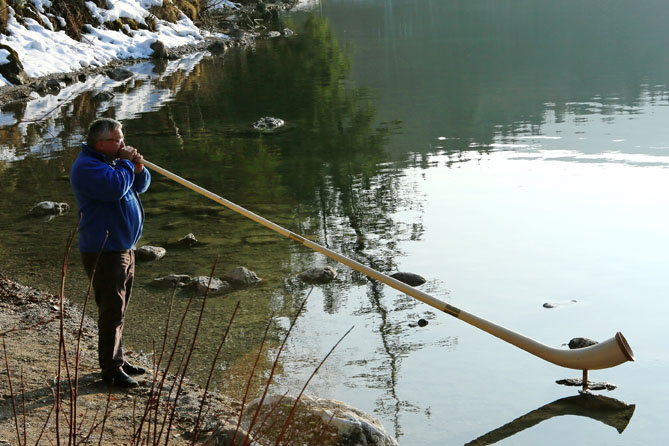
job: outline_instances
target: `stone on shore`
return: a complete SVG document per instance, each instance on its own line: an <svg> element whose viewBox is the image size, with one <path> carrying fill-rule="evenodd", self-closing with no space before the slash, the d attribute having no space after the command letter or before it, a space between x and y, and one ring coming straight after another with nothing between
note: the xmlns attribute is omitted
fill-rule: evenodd
<svg viewBox="0 0 669 446"><path fill-rule="evenodd" d="M164 43L159 40L155 40L154 42L150 44L150 48L154 51L153 52L151 57L155 59L169 59L169 53Z"/></svg>
<svg viewBox="0 0 669 446"><path fill-rule="evenodd" d="M7 63L0 65L0 74L13 85L23 85L29 83L29 78L25 72L17 52L11 47L0 43L0 55L4 55Z"/></svg>
<svg viewBox="0 0 669 446"><path fill-rule="evenodd" d="M379 421L374 417L340 401L301 396L292 420L291 439L295 444L312 444L314 434L319 437L319 446L360 446L364 445L387 446L398 446L398 442L387 432ZM269 395L264 401L258 419L263 420L269 415L266 425L275 426L280 430L295 401L295 396ZM245 409L241 425L249 431L249 425L260 403L260 399L256 399Z"/></svg>
<svg viewBox="0 0 669 446"><path fill-rule="evenodd" d="M257 446L259 443L254 442L251 436L242 428L237 429L236 424L231 424L224 422L219 422L210 435L202 444L202 446ZM234 436L234 445L232 442Z"/></svg>

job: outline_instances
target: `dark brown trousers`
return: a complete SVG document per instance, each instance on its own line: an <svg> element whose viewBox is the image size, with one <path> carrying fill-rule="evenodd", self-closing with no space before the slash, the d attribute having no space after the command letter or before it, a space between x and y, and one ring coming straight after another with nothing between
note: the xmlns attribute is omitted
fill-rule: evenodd
<svg viewBox="0 0 669 446"><path fill-rule="evenodd" d="M98 357L103 376L109 376L121 368L124 362L122 341L124 320L132 289L135 265L134 251L130 250L123 251L102 252L96 266L97 253L81 253L84 267L90 280L95 268L93 284L95 299L98 309L98 328L99 332L98 345Z"/></svg>

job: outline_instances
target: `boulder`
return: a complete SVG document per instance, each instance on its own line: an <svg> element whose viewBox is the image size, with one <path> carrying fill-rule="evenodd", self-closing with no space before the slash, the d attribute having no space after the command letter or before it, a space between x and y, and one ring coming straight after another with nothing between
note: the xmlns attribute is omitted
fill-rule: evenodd
<svg viewBox="0 0 669 446"><path fill-rule="evenodd" d="M24 85L29 82L29 78L25 72L18 55L14 49L9 46L0 43L0 73L6 80L15 85Z"/></svg>
<svg viewBox="0 0 669 446"><path fill-rule="evenodd" d="M55 216L62 215L69 211L70 207L68 203L60 203L49 201L43 201L36 204L29 212L30 215L37 216Z"/></svg>
<svg viewBox="0 0 669 446"><path fill-rule="evenodd" d="M302 272L297 277L304 282L310 284L326 284L332 281L337 275L336 270L330 266L325 266L321 267L312 267Z"/></svg>
<svg viewBox="0 0 669 446"><path fill-rule="evenodd" d="M157 260L165 256L166 252L166 248L145 245L135 250L136 259L142 261L150 261Z"/></svg>
<svg viewBox="0 0 669 446"><path fill-rule="evenodd" d="M417 274L405 272L397 272L389 276L392 277L402 282L414 287L426 283L426 279L421 276Z"/></svg>
<svg viewBox="0 0 669 446"><path fill-rule="evenodd" d="M197 276L192 278L191 288L198 292L205 293L209 288L208 294L210 295L219 294L231 291L232 287L229 283L214 277L211 278L211 283L208 276Z"/></svg>
<svg viewBox="0 0 669 446"><path fill-rule="evenodd" d="M154 279L151 283L151 285L161 288L174 288L175 286L180 287L189 286L192 282L192 278L187 275L183 275L173 274L165 277L159 278Z"/></svg>
<svg viewBox="0 0 669 446"><path fill-rule="evenodd" d="M249 270L242 266L240 266L228 271L222 276L223 280L229 283L233 286L237 288L241 288L250 287L255 285L263 280L259 278L255 272Z"/></svg>
<svg viewBox="0 0 669 446"><path fill-rule="evenodd" d="M289 430L289 436L293 444L312 444L314 435L319 438L318 446L398 446L398 442L388 433L376 418L340 401L315 398L304 395L301 398L291 419L291 426ZM295 401L295 397L288 395L269 395L264 401L254 426L250 428L250 424L254 417L260 403L260 399L251 402L244 412L241 425L248 431L253 431L259 427L259 421L269 416L267 420L262 422L274 430L265 435L273 438L279 433Z"/></svg>
<svg viewBox="0 0 669 446"><path fill-rule="evenodd" d="M169 59L169 53L164 43L159 40L157 40L151 43L150 47L153 51L151 57L155 59Z"/></svg>

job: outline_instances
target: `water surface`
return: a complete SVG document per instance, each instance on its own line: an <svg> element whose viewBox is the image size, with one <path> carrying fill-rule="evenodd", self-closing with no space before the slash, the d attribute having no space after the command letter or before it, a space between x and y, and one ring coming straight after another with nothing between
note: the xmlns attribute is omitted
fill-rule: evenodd
<svg viewBox="0 0 669 446"><path fill-rule="evenodd" d="M451 304L556 347L579 335L602 341L622 330L634 350L638 361L590 374L592 379L619 385L605 395L629 406L614 412L630 424L607 425L591 410L542 420L538 409L578 392L554 382L581 373L554 366L333 262L156 175L144 199L147 221L142 243L163 246L191 231L203 243L191 250L171 248L164 260L140 266L134 307L128 319L128 343L147 353L161 340L170 294L147 286L153 278L171 273L208 275L217 257L219 272L244 264L264 278L262 287L208 300L191 374L202 381L237 300L242 306L215 377L216 387L239 395L270 315L275 315L267 343L275 349L309 288L294 276L311 264L331 264L340 274L334 283L314 289L288 343L275 391L299 391L314 367L351 325L356 326L312 381L307 393L342 400L378 417L401 444L441 445L446 444L654 444L669 434L664 422L669 395L662 379L667 375L667 311L669 146L665 17L669 10L662 2L549 3L529 1L329 0L281 19L297 33L291 38L257 42L253 49L217 56L202 54L161 66L145 63L130 67L137 75L125 85L97 78L26 105L2 109L0 245L4 271L22 282L57 292L65 240L77 221L73 212L46 223L23 216L36 201L49 200L73 202L67 176L88 123L101 114L123 120L128 141L152 161L291 230L383 272L412 271L428 279L421 289ZM86 285L75 251L70 257L67 295L80 302ZM255 133L250 124L264 115L286 119L286 129L275 133ZM115 92L114 100L99 103L92 96L105 89ZM178 292L175 314L184 310L188 293ZM425 328L411 326L421 317L430 322ZM187 321L191 328L198 311L191 308ZM265 354L265 371L274 356Z"/></svg>

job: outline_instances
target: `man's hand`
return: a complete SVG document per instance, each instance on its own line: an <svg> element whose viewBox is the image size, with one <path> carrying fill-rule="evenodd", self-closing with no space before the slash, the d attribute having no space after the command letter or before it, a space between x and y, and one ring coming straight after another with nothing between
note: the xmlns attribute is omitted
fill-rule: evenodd
<svg viewBox="0 0 669 446"><path fill-rule="evenodd" d="M130 146L125 146L119 149L118 157L121 159L126 159L132 162L134 166L135 173L141 173L144 167L142 162L144 158L136 149Z"/></svg>

